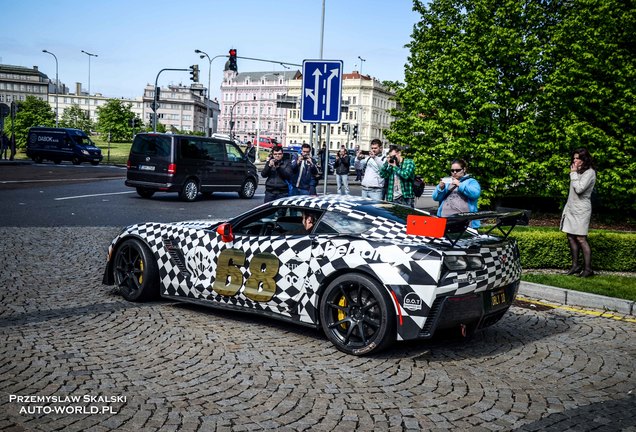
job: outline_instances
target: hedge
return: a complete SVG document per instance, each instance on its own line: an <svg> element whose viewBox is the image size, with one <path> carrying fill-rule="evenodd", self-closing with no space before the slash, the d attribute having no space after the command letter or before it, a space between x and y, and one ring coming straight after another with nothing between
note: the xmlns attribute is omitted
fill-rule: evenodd
<svg viewBox="0 0 636 432"><path fill-rule="evenodd" d="M571 258L566 234L558 231L547 231L535 230L514 230L509 237L516 238L520 250L521 260L523 268L545 268L566 269L571 266ZM592 267L596 270L631 272L636 272L636 233L627 233L600 231L590 231L588 238L592 251Z"/></svg>

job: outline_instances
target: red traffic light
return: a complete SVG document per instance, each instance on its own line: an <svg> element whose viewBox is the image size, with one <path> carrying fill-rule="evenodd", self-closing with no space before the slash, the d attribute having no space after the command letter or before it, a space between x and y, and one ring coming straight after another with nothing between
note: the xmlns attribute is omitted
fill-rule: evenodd
<svg viewBox="0 0 636 432"><path fill-rule="evenodd" d="M230 49L229 51L229 55L232 56L236 56L237 52L236 49Z"/></svg>

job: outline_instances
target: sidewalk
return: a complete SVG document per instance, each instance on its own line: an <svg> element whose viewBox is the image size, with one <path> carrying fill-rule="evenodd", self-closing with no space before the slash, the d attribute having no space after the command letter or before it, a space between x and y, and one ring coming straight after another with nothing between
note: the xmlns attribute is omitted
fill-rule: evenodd
<svg viewBox="0 0 636 432"><path fill-rule="evenodd" d="M634 316L636 313L636 302L632 301L582 292L560 288L529 282L521 281L519 290L519 294L532 299L543 300L564 305L590 308L617 312L621 314Z"/></svg>

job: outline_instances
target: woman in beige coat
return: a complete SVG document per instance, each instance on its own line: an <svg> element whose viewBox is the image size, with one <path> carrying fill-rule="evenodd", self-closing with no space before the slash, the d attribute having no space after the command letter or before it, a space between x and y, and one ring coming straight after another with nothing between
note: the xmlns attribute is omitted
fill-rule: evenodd
<svg viewBox="0 0 636 432"><path fill-rule="evenodd" d="M570 187L567 202L563 211L561 222L561 231L566 232L572 257L572 267L566 274L570 275L580 273L578 277L589 277L594 275L591 266L591 250L587 238L592 209L591 198L596 179L596 173L592 166L592 157L586 148L580 148L573 151L570 170ZM578 263L579 249L583 254L584 269Z"/></svg>

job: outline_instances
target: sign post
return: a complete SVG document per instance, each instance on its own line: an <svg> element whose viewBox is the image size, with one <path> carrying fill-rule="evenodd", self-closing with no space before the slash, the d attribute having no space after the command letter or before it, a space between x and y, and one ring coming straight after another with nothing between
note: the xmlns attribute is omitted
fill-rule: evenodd
<svg viewBox="0 0 636 432"><path fill-rule="evenodd" d="M343 60L303 60L303 79L301 93L301 122L321 124L326 123L331 124L340 122L343 66ZM329 154L330 128L327 128L326 140L327 144L324 159L324 193L327 193L327 180L329 165ZM316 145L320 149L320 141Z"/></svg>

